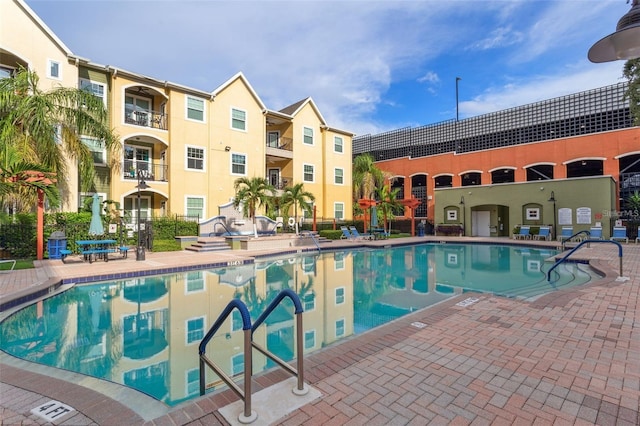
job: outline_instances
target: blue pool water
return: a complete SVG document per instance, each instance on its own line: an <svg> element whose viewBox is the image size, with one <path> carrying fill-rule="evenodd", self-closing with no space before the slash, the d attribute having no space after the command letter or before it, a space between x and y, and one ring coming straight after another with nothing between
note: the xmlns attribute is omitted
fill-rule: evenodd
<svg viewBox="0 0 640 426"><path fill-rule="evenodd" d="M240 298L245 302L254 321L274 297L284 288L291 288L299 295L304 308L304 352L311 352L467 291L484 292L511 297L535 297L560 287L584 283L592 279L584 265L569 264L561 269L561 276L551 285L546 281L545 272L552 265L544 261L556 251L500 245L424 244L381 249L357 249L291 257L262 259L254 264L127 279L81 285L18 311L0 324L0 349L19 358L116 382L142 391L170 405L198 396L198 343L231 299ZM290 302L286 299L254 334L254 340L286 361L293 358L294 315ZM240 374L243 368L241 319L236 310L209 344L206 354L230 375ZM260 354L254 354L254 369L259 372L273 364ZM216 377L208 375L207 382L216 382ZM221 381L212 388L223 387Z"/></svg>

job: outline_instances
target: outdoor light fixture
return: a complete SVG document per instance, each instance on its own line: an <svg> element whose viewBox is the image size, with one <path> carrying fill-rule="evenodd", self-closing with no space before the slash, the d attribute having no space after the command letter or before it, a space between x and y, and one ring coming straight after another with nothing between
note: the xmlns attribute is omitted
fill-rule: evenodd
<svg viewBox="0 0 640 426"><path fill-rule="evenodd" d="M136 261L140 261L145 260L145 248L141 244L141 229L140 225L141 203L141 190L145 190L149 188L144 179L142 172L142 170L138 169L137 177L138 179L138 185L135 187L138 189L137 196L137 231L138 229L137 238Z"/></svg>
<svg viewBox="0 0 640 426"><path fill-rule="evenodd" d="M615 32L601 39L590 48L588 52L588 58L591 62L598 63L607 62L617 60L626 60L640 57L640 0L631 0L632 4L631 10L619 20Z"/></svg>
<svg viewBox="0 0 640 426"><path fill-rule="evenodd" d="M229 152L231 149L231 147L229 146L225 146L225 152Z"/></svg>
<svg viewBox="0 0 640 426"><path fill-rule="evenodd" d="M554 191L551 191L551 194L549 199L548 200L549 202L553 202L553 240L556 240L556 200Z"/></svg>

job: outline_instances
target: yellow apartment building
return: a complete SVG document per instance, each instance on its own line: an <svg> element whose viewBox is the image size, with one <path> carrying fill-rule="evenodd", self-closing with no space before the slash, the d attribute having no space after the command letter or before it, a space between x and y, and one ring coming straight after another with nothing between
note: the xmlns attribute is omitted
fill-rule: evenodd
<svg viewBox="0 0 640 426"><path fill-rule="evenodd" d="M117 201L127 223L136 224L140 210L140 219L170 215L188 215L206 219L218 215L220 206L228 203L235 196L234 183L237 178L264 177L281 192L285 187L303 183L304 189L315 196L314 208L317 219L352 219L351 145L353 133L333 128L328 124L310 97L278 111L268 109L241 71L212 91L205 91L111 66L98 64L72 53L22 0L0 1L0 76L9 77L20 66L38 72L43 90L57 85L82 88L101 98L109 112L110 122L122 145L122 158L115 160L116 167L109 167L107 155L97 140L82 138L95 154L96 178L91 192L80 194L77 179L61 183L64 198L63 211L75 211L83 206L84 200L97 192L103 200ZM143 180L147 187L138 192L138 184Z"/></svg>

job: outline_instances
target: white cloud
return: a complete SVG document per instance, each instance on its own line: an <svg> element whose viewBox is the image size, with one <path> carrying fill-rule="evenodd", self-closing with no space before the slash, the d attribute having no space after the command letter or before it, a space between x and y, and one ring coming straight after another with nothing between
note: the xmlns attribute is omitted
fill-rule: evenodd
<svg viewBox="0 0 640 426"><path fill-rule="evenodd" d="M422 83L423 82L438 83L440 80L437 74L438 73L432 72L434 71L429 71L424 75L417 80L417 81Z"/></svg>
<svg viewBox="0 0 640 426"><path fill-rule="evenodd" d="M515 81L499 87L490 87L483 93L475 97L470 101L460 102L460 113L462 117L469 117L488 113L510 108L552 98L605 86L623 81L622 77L622 62L612 62L603 65L599 65L588 68L581 66L565 69L563 73L552 75L540 76L527 81Z"/></svg>

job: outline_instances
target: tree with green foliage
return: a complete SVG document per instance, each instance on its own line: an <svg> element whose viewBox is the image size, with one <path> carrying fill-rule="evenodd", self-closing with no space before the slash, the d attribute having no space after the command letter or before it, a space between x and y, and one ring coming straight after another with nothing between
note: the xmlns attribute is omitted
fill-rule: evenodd
<svg viewBox="0 0 640 426"><path fill-rule="evenodd" d="M304 211L311 212L312 208L312 204L315 200L315 196L311 193L304 190L303 182L290 187L285 188L280 200L282 207L287 212L292 205L294 208L294 215L296 226L296 235L298 232L298 205Z"/></svg>
<svg viewBox="0 0 640 426"><path fill-rule="evenodd" d="M636 126L640 125L640 58L637 58L626 61L623 70L623 76L629 80L629 85L624 95L625 99L628 99L630 104L630 111Z"/></svg>
<svg viewBox="0 0 640 426"><path fill-rule="evenodd" d="M81 191L89 191L92 186L95 174L93 155L88 146L80 140L82 136L92 137L104 144L112 165L117 164L121 147L116 136L109 126L107 111L102 100L87 91L68 87L57 87L44 92L38 85L39 78L36 73L25 69L20 69L13 77L0 79L0 163L5 167L11 162L17 167L14 156L29 160L23 166L28 163L41 165L37 170L52 174L59 184L73 177L68 175L70 161L77 164ZM20 193L15 185L4 186L4 190L15 196L26 197L25 207L32 211L35 204L35 197L31 194ZM49 202L57 200L49 189L46 194L49 198ZM1 202L14 202L5 196L8 193L4 191ZM4 173L8 173L7 169L3 169Z"/></svg>
<svg viewBox="0 0 640 426"><path fill-rule="evenodd" d="M391 189L387 184L382 187L376 189L377 206L378 210L377 210L382 216L385 231L390 233L391 229L391 224L387 229L387 222L394 218L393 211L404 208L402 204L397 198L400 188Z"/></svg>
<svg viewBox="0 0 640 426"><path fill-rule="evenodd" d="M266 178L257 177L249 178L243 177L237 179L234 183L234 189L236 193L233 202L234 207L242 206L244 216L252 219L255 237L257 238L256 213L257 209L263 205L266 209L270 204L273 196L275 192L275 188L269 184Z"/></svg>

